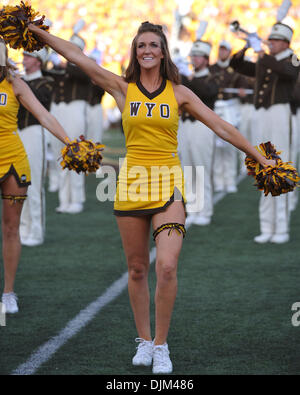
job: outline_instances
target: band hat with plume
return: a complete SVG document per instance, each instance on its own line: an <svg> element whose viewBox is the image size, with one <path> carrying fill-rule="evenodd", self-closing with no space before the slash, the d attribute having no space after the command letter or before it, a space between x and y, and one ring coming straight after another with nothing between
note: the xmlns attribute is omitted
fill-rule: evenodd
<svg viewBox="0 0 300 395"><path fill-rule="evenodd" d="M225 40L221 40L219 44L219 47L223 47L230 51L231 51L232 47L230 43L229 42Z"/></svg>
<svg viewBox="0 0 300 395"><path fill-rule="evenodd" d="M205 33L207 29L208 23L208 22L203 20L201 21L200 22L198 28L196 32L196 40L201 40Z"/></svg>
<svg viewBox="0 0 300 395"><path fill-rule="evenodd" d="M289 10L293 3L289 0L283 0L279 8L278 7L276 18L277 22L272 26L271 32L268 38L269 39L275 39L282 40L290 42L292 38L293 34L293 29L289 26L285 24L282 23L283 19L287 16Z"/></svg>
<svg viewBox="0 0 300 395"><path fill-rule="evenodd" d="M85 43L84 39L79 36L79 32L83 29L85 25L85 21L83 19L79 19L72 28L73 34L70 39L70 43L71 42L81 49L83 51L85 47Z"/></svg>
<svg viewBox="0 0 300 395"><path fill-rule="evenodd" d="M285 24L278 22L272 26L271 32L268 38L269 40L274 39L286 41L290 42L292 38L293 34L293 29L289 26Z"/></svg>
<svg viewBox="0 0 300 395"><path fill-rule="evenodd" d="M6 47L5 43L1 40L0 41L0 66L6 66Z"/></svg>
<svg viewBox="0 0 300 395"><path fill-rule="evenodd" d="M288 13L289 10L292 5L292 2L289 0L283 0L281 5L280 6L277 11L276 20L278 22L282 22L284 18L285 18Z"/></svg>
<svg viewBox="0 0 300 395"><path fill-rule="evenodd" d="M78 35L79 32L83 29L85 25L85 21L83 19L79 19L75 24L72 29L72 30L74 34Z"/></svg>
<svg viewBox="0 0 300 395"><path fill-rule="evenodd" d="M193 43L190 53L190 56L205 56L209 57L211 50L212 47L210 43L205 41L198 40Z"/></svg>
<svg viewBox="0 0 300 395"><path fill-rule="evenodd" d="M209 57L211 49L211 44L207 42L202 40L202 38L206 31L207 30L208 22L204 20L203 20L199 22L199 24L198 28L196 32L196 40L193 44L190 52L190 56L205 56Z"/></svg>
<svg viewBox="0 0 300 395"><path fill-rule="evenodd" d="M30 57L38 58L42 63L43 64L47 61L48 55L48 51L45 47L38 51L35 51L31 52L23 51L23 55L32 56Z"/></svg>
<svg viewBox="0 0 300 395"><path fill-rule="evenodd" d="M70 40L70 42L74 44L78 47L83 51L85 47L85 42L79 35L75 34L73 34Z"/></svg>

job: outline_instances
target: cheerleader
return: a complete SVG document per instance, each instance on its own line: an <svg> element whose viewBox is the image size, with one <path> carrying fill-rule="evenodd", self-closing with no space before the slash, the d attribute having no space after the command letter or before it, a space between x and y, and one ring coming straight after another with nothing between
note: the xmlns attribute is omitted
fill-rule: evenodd
<svg viewBox="0 0 300 395"><path fill-rule="evenodd" d="M114 211L120 232L128 266L129 275L128 282L129 295L138 334L138 344L137 351L132 361L134 365L150 366L153 362L152 373L171 373L173 369L168 347L167 339L172 313L177 291L177 265L185 231L185 204L183 175L177 151L177 136L179 113L183 110L205 124L219 136L253 157L264 166L276 163L267 160L231 125L220 118L210 109L189 89L179 83L178 69L171 60L166 37L160 25L144 22L140 26L132 44L129 64L124 77L119 76L103 68L87 57L73 44L48 33L30 23L29 28L43 42L51 47L71 62L78 65L97 84L114 97L121 112L127 150L127 154L120 172L114 206ZM149 239L151 223L154 230L153 235L156 245L156 270L157 282L155 296L155 337L152 341L149 312L150 300L148 284L149 260Z"/></svg>
<svg viewBox="0 0 300 395"><path fill-rule="evenodd" d="M2 302L5 307L5 313L18 313L17 295L14 292L14 283L21 251L21 246L19 232L20 219L23 203L26 199L27 189L31 182L30 168L28 158L21 140L17 131L17 117L20 103L40 122L43 127L47 129L56 137L64 143L68 137L63 129L53 116L44 108L34 95L27 84L19 77L14 73L14 69L9 62L7 56L7 49L3 40L0 40L0 185L2 196L2 250L4 266L4 289L2 297Z"/></svg>

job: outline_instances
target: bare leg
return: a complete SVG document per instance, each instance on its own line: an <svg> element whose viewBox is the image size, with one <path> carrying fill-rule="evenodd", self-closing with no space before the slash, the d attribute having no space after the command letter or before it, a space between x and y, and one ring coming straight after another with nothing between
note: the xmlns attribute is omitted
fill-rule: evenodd
<svg viewBox="0 0 300 395"><path fill-rule="evenodd" d="M2 202L2 250L4 265L4 293L12 292L14 288L14 283L18 265L21 251L21 246L19 232L20 218L23 204L19 201L12 203L12 200L4 199ZM9 176L1 185L2 195L12 195L17 196L26 195L27 187L20 188L15 180L14 176Z"/></svg>
<svg viewBox="0 0 300 395"><path fill-rule="evenodd" d="M183 236L174 230L168 236L168 230L163 230L156 238L157 255L156 258L156 268L157 282L155 298L156 311L155 338L155 345L163 344L166 342L172 314L177 292L177 268L178 260L182 245ZM185 224L185 214L182 202L176 201L169 206L166 211L154 215L152 221L154 230L163 224L171 222L175 222Z"/></svg>
<svg viewBox="0 0 300 395"><path fill-rule="evenodd" d="M149 246L150 218L148 217L145 216L141 217L116 217L121 236L128 267L128 288L130 301L134 316L136 326L139 337L147 340L151 340L150 317L150 299L148 281L149 263Z"/></svg>

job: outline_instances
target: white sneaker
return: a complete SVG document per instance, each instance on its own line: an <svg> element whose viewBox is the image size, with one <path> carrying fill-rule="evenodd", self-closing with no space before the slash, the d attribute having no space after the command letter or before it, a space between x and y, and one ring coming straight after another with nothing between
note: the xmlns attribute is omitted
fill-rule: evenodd
<svg viewBox="0 0 300 395"><path fill-rule="evenodd" d="M149 366L152 364L153 352L153 341L147 341L141 338L136 338L135 341L140 344L137 347L137 351L135 355L132 360L132 364L135 366Z"/></svg>
<svg viewBox="0 0 300 395"><path fill-rule="evenodd" d="M5 310L7 314L8 313L13 314L18 312L19 311L17 303L17 295L13 292L9 292L11 293L3 293L2 296L2 302L5 306Z"/></svg>
<svg viewBox="0 0 300 395"><path fill-rule="evenodd" d="M83 211L83 204L81 203L73 203L68 207L66 212L70 214L75 214L79 213Z"/></svg>
<svg viewBox="0 0 300 395"><path fill-rule="evenodd" d="M285 233L281 234L274 234L271 238L270 240L272 243L281 244L285 243L289 241L289 235L288 233Z"/></svg>
<svg viewBox="0 0 300 395"><path fill-rule="evenodd" d="M37 239L35 239L30 237L26 239L22 239L21 242L21 244L27 246L32 247L37 246L43 244L43 240Z"/></svg>
<svg viewBox="0 0 300 395"><path fill-rule="evenodd" d="M236 193L238 190L236 186L234 185L230 186L227 186L226 188L226 192L229 193Z"/></svg>
<svg viewBox="0 0 300 395"><path fill-rule="evenodd" d="M57 207L56 207L55 211L58 213L67 213L69 208L69 206L65 205L61 205Z"/></svg>
<svg viewBox="0 0 300 395"><path fill-rule="evenodd" d="M220 193L225 192L225 188L221 187L214 187L214 192L216 193Z"/></svg>
<svg viewBox="0 0 300 395"><path fill-rule="evenodd" d="M211 218L206 216L200 215L198 215L194 217L193 224L201 226L209 225L211 221Z"/></svg>
<svg viewBox="0 0 300 395"><path fill-rule="evenodd" d="M261 244L266 243L270 241L272 237L272 234L267 233L263 233L259 235L254 238L254 241L257 243Z"/></svg>
<svg viewBox="0 0 300 395"><path fill-rule="evenodd" d="M24 236L20 233L20 240L21 244L24 244L26 241L28 237L27 235L26 237Z"/></svg>
<svg viewBox="0 0 300 395"><path fill-rule="evenodd" d="M48 192L55 193L53 192L58 192L59 187L58 186L58 185L51 184L50 186L49 184L48 191Z"/></svg>
<svg viewBox="0 0 300 395"><path fill-rule="evenodd" d="M154 345L153 348L153 365L152 372L155 374L167 374L172 373L173 369L172 363L169 356L169 352L167 343L166 343L162 345Z"/></svg>
<svg viewBox="0 0 300 395"><path fill-rule="evenodd" d="M185 225L185 226L189 226L193 224L194 223L195 215L196 214L188 214L186 218Z"/></svg>

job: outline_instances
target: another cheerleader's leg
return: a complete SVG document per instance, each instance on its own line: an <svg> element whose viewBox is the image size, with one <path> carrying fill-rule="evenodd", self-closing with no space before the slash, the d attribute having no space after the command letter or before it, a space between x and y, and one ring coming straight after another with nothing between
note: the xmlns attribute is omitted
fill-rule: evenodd
<svg viewBox="0 0 300 395"><path fill-rule="evenodd" d="M21 249L21 246L19 234L20 219L23 203L26 198L27 187L19 187L14 176L9 176L1 185L3 203L2 206L2 252L4 264L4 277L5 281L4 288L4 293L8 293L13 291L15 277L19 261Z"/></svg>

